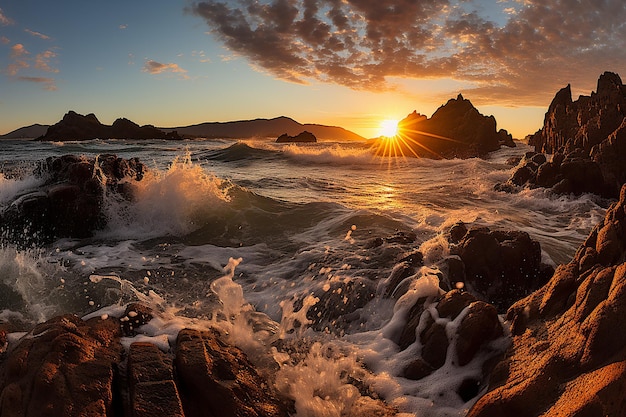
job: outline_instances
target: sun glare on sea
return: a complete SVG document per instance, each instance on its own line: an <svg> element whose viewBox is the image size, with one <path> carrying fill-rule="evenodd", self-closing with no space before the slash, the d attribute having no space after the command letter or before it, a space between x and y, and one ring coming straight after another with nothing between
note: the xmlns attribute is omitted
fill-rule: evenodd
<svg viewBox="0 0 626 417"><path fill-rule="evenodd" d="M384 120L380 123L379 136L389 137L393 137L397 135L398 131L398 120L389 119L385 119L387 120Z"/></svg>

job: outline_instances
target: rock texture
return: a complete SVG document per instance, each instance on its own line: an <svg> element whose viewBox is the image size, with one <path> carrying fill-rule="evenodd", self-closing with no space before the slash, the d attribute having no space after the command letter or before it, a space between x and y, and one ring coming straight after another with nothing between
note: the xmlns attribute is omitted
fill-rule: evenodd
<svg viewBox="0 0 626 417"><path fill-rule="evenodd" d="M94 114L83 115L70 111L64 115L62 120L48 128L46 132L43 136L38 137L38 140L47 141L83 140L98 139L181 139L175 131L168 133L162 131L151 125L140 126L129 120L124 118L117 119L111 126L105 125L100 122Z"/></svg>
<svg viewBox="0 0 626 417"><path fill-rule="evenodd" d="M496 130L496 119L492 116L484 116L474 107L470 101L464 99L460 93L456 99L450 99L446 104L442 106L429 118L416 112L411 113L404 119L398 123L398 135L391 141L387 139L378 139L374 142L373 146L377 154L388 156L403 156L437 158L465 158L483 156L489 152L499 149L501 145L515 146L511 136L505 129Z"/></svg>
<svg viewBox="0 0 626 417"><path fill-rule="evenodd" d="M537 289L547 282L554 272L553 268L541 262L541 249L539 243L531 239L528 233L519 231L493 231L483 227L468 228L464 223L456 223L449 232L450 251L452 256L446 259L447 269L447 287L452 288L460 286L482 300L491 303L502 313L516 301Z"/></svg>
<svg viewBox="0 0 626 417"><path fill-rule="evenodd" d="M620 200L608 210L604 219L592 232L569 264L560 266L547 284L540 289L512 306L507 313L507 320L512 324L513 344L506 356L496 367L491 376L489 392L478 400L469 413L468 417L485 417L509 415L540 416L623 416L626 404L626 334L623 330L626 325L626 186L621 189Z"/></svg>
<svg viewBox="0 0 626 417"><path fill-rule="evenodd" d="M55 318L39 325L9 349L7 356L0 364L0 414L4 417L100 417L121 416L144 417L170 416L175 417L193 416L214 417L288 417L290 407L277 397L271 385L257 373L241 350L224 342L218 333L210 331L181 330L175 345L165 353L151 343L134 342L126 352L120 341L123 334L123 322L116 318L102 316L85 321L75 316L68 315ZM136 316L132 313L146 308L135 305L128 309L124 317Z"/></svg>
<svg viewBox="0 0 626 417"><path fill-rule="evenodd" d="M291 136L286 133L281 135L277 138L276 143L312 143L317 142L317 138L311 133L307 131L303 131L295 136Z"/></svg>
<svg viewBox="0 0 626 417"><path fill-rule="evenodd" d="M91 236L92 232L103 227L107 222L102 210L104 195L127 200L132 199L133 183L143 178L145 167L137 158L123 159L111 154L104 154L94 158L88 158L71 155L47 158L36 170L35 175L42 179L43 183L38 189L29 191L17 197L0 212L0 223L3 237L12 243L20 245L29 245L33 243L45 244L61 237L69 237L82 238Z"/></svg>
<svg viewBox="0 0 626 417"><path fill-rule="evenodd" d="M518 170L524 171L508 182L517 185L528 184L545 187L551 187L558 193L572 193L590 192L617 197L622 184L626 183L626 166L623 162L626 157L626 88L618 74L606 72L599 77L596 92L592 92L590 96L580 96L576 101L572 100L570 84L558 92L549 107L544 119L543 127L529 138L529 143L535 147L535 151L554 155L552 161L541 164L537 167L522 165ZM526 176L526 181L521 180Z"/></svg>

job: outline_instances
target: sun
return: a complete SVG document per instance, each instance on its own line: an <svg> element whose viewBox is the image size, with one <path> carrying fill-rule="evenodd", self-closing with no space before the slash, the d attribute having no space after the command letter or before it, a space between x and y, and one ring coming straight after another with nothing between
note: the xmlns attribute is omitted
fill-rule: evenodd
<svg viewBox="0 0 626 417"><path fill-rule="evenodd" d="M379 136L390 137L395 137L398 133L398 120L388 119L384 119L380 124L379 132Z"/></svg>

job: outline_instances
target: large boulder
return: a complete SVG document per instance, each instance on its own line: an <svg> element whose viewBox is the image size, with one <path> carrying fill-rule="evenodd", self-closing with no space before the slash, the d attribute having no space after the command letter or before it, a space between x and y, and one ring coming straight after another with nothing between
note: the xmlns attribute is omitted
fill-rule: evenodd
<svg viewBox="0 0 626 417"><path fill-rule="evenodd" d="M442 106L429 118L416 112L412 113L398 123L398 135L393 139L382 138L375 141L373 146L377 154L385 156L403 156L437 158L466 158L483 156L489 152L499 149L502 144L509 146L515 146L511 136L505 129L496 130L496 119L492 116L483 116L471 103L460 94L456 99L450 99L446 104Z"/></svg>
<svg viewBox="0 0 626 417"><path fill-rule="evenodd" d="M446 260L448 274L446 283L449 288L462 287L480 299L495 305L500 312L505 312L510 305L539 288L548 281L554 271L549 265L542 263L542 258L540 244L532 239L526 232L516 231L492 231L484 227L467 228L464 224L460 223L453 226L449 233L452 256Z"/></svg>
<svg viewBox="0 0 626 417"><path fill-rule="evenodd" d="M121 362L124 349L119 341L120 331L118 322L114 319L104 320L97 318L87 322L71 315L58 317L37 326L12 349L0 367L0 415L5 416L26 417L45 416L49 417L66 416L107 417L121 411L120 404L116 403L119 399L119 393L115 392L115 381L117 377L117 366Z"/></svg>
<svg viewBox="0 0 626 417"><path fill-rule="evenodd" d="M44 244L63 237L83 238L91 236L94 231L105 226L106 220L103 211L103 205L105 192L109 197L129 200L133 198L133 184L142 179L146 168L137 158L123 159L111 154L104 154L94 158L90 158L68 155L57 157L50 157L40 163L34 174L42 179L43 183L38 189L29 191L17 197L0 212L0 224L4 237L17 245Z"/></svg>
<svg viewBox="0 0 626 417"><path fill-rule="evenodd" d="M547 284L512 306L507 313L507 319L512 325L513 345L505 357L492 372L489 391L474 406L469 413L469 417L485 417L509 415L540 416L554 415L573 416L623 416L626 409L626 334L622 330L626 324L626 186L622 186L619 201L608 210L603 221L595 227L569 264L560 266Z"/></svg>
<svg viewBox="0 0 626 417"><path fill-rule="evenodd" d="M315 135L307 131L304 131L295 136L291 136L285 133L281 135L277 138L276 143L314 143L318 141Z"/></svg>
<svg viewBox="0 0 626 417"><path fill-rule="evenodd" d="M64 115L62 120L55 124L49 127L44 135L39 137L38 140L49 141L81 140L102 139L180 139L179 135L175 132L167 133L160 130L151 125L140 126L129 120L124 118L117 119L111 126L102 124L94 114L83 115L70 111Z"/></svg>

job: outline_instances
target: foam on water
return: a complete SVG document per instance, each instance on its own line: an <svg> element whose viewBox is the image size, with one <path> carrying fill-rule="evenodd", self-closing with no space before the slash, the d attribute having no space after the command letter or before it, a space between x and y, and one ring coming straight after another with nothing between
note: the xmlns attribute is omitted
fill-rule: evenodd
<svg viewBox="0 0 626 417"><path fill-rule="evenodd" d="M89 153L114 150L138 152L143 162L155 161L143 181L135 184L136 198L130 203L107 195L108 226L89 240L64 239L45 249L20 251L7 246L0 249L0 276L17 301L0 313L1 321L40 321L65 312L103 319L122 316L128 302L139 301L154 308L155 318L140 328L136 337L122 339L125 346L144 339L167 351L182 328L217 329L231 342L242 348L266 375L274 375L276 388L294 401L298 417L375 415L384 408L379 399L401 411L401 416L463 416L476 398L466 401L456 393L463 380L479 380L482 366L489 356L506 348L506 337L488 346L483 355L461 368L454 353L456 330L465 313L452 320L439 318L434 304L442 272L436 266L450 252L445 233L457 221L494 228L524 230L541 242L545 260L566 261L604 213L604 203L590 196L556 197L542 190L523 190L516 194L493 192L493 183L506 181L513 168L502 163L509 156L522 154L527 148L498 150L489 160L430 160L410 158L375 158L364 144L279 145L259 142L197 141L187 144L193 152L181 151L179 143L149 143L143 148L123 142L96 141L64 146L68 149ZM403 369L422 352L419 338L402 352L394 341L414 304L425 297L424 310L445 327L450 346L444 366L417 382L404 378ZM358 282L371 283L371 297L340 320L319 318L328 309L340 310L350 301L342 291ZM419 248L426 264L392 288L389 299L382 296L401 257ZM17 179L0 177L0 205L40 185L28 174ZM412 232L416 241L395 243L385 238ZM25 144L45 156L53 144ZM417 331L427 324L423 315Z"/></svg>
<svg viewBox="0 0 626 417"><path fill-rule="evenodd" d="M184 158L176 158L166 171L150 170L141 181L133 184L135 188L135 200L131 203L110 199L107 203L108 228L102 235L119 238L127 238L159 236L171 234L181 236L199 228L206 217L214 213L229 200L228 193L228 184L203 170L201 166L192 163L188 153Z"/></svg>

